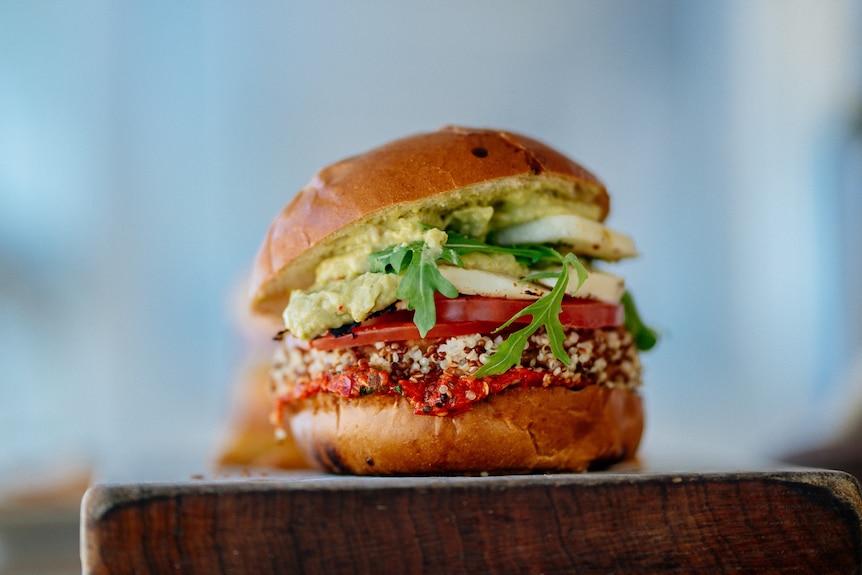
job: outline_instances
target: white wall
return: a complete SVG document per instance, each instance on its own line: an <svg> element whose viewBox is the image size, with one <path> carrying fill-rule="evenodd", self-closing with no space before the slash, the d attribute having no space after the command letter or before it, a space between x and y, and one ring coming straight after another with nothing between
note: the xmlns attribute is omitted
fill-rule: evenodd
<svg viewBox="0 0 862 575"><path fill-rule="evenodd" d="M59 454L90 460L113 474L137 473L146 463L193 471L205 468L227 410L229 391L249 345L236 326L236 294L270 219L320 166L395 137L449 123L501 127L530 133L570 153L605 179L613 198L611 224L634 235L645 257L622 267L646 317L666 333L660 348L646 356L650 451L673 451L682 442L712 442L717 448L772 453L825 434L833 425L821 412L854 348L849 343L832 346L829 333L858 333L846 322L846 270L860 267L834 234L836 222L850 219L838 159L855 99L860 98L860 4L849 0L531 2L333 3L126 2L0 2L0 398L0 469Z"/></svg>

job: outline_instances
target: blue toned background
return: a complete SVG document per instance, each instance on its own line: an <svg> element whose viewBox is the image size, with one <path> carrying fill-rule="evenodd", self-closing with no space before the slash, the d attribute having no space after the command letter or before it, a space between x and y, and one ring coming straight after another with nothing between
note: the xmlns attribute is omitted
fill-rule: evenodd
<svg viewBox="0 0 862 575"><path fill-rule="evenodd" d="M531 134L570 154L602 177L612 194L611 225L635 236L643 258L620 266L646 317L665 334L658 350L646 355L647 453L667 454L705 443L720 451L773 455L825 439L848 417L854 386L849 374L862 345L861 146L852 133L862 98L861 3L848 0L611 1L290 3L50 1L0 0L0 472L59 461L84 462L109 477L134 477L141 469L188 473L207 470L227 417L232 387L251 351L238 304L245 276L272 217L319 167L393 138L450 123L506 128Z"/></svg>

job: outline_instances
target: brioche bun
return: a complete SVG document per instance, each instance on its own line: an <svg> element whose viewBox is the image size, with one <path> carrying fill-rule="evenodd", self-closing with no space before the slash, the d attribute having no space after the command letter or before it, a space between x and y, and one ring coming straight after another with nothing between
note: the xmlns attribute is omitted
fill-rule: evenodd
<svg viewBox="0 0 862 575"><path fill-rule="evenodd" d="M609 198L603 184L583 167L544 144L528 137L509 132L449 126L433 132L406 137L324 168L304 187L273 221L257 256L251 283L252 309L258 313L281 314L292 290L308 287L313 281L314 266L329 254L333 242L348 233L352 225L384 219L418 210L430 201L441 207L455 208L474 201L478 196L489 201L515 187L534 186L551 189L557 194L582 204L586 215L602 222L609 212Z"/></svg>
<svg viewBox="0 0 862 575"><path fill-rule="evenodd" d="M640 395L630 390L593 385L579 390L560 388L515 388L491 396L470 411L453 417L416 416L408 402L400 397L372 395L356 399L347 399L329 394L318 394L299 403L291 420L293 435L309 462L327 471L363 475L522 473L541 471L584 471L590 467L631 458L636 452L643 429L643 410Z"/></svg>

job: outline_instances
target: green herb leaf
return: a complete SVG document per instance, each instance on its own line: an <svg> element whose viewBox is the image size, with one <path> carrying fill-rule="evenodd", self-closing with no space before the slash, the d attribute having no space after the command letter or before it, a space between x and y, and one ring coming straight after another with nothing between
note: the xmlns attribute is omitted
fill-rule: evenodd
<svg viewBox="0 0 862 575"><path fill-rule="evenodd" d="M543 245L502 246L492 245L452 232L447 232L448 238L445 247L453 250L462 255L475 252L506 254L512 255L520 262L530 266L534 265L543 260L558 260L560 256L554 249Z"/></svg>
<svg viewBox="0 0 862 575"><path fill-rule="evenodd" d="M461 265L460 257L455 251L444 246L443 251L429 247L424 241L415 241L370 254L370 267L372 272L383 273L395 273L403 275L396 294L398 298L406 302L408 309L415 310L414 322L423 338L436 323L436 308L434 300L435 291L449 298L457 297L458 293L456 288L440 274L436 261L438 257L457 265Z"/></svg>
<svg viewBox="0 0 862 575"><path fill-rule="evenodd" d="M398 274L403 273L410 263L415 253L420 252L425 245L421 240L407 244L393 246L387 249L372 253L369 257L370 263L370 271L377 273L394 273Z"/></svg>
<svg viewBox="0 0 862 575"><path fill-rule="evenodd" d="M457 249L448 245L448 243L442 247L442 252L438 259L441 259L447 261L453 265L460 267L463 267L463 263L461 259L460 255Z"/></svg>
<svg viewBox="0 0 862 575"><path fill-rule="evenodd" d="M630 293L626 291L621 298L621 302L624 308L625 318L624 324L632 335L636 346L639 350L644 351L652 349L657 343L659 338L657 332L648 326L641 320L634 301Z"/></svg>
<svg viewBox="0 0 862 575"><path fill-rule="evenodd" d="M434 293L439 291L443 295L450 298L458 297L458 292L454 285L443 277L440 273L432 250L424 244L418 255L414 252L403 276L396 293L397 297L407 302L408 309L415 310L414 317L414 323L417 327L421 336L424 337L436 323L436 308L434 300Z"/></svg>
<svg viewBox="0 0 862 575"><path fill-rule="evenodd" d="M576 270L579 288L587 276L587 270L571 252L564 257L552 249L563 265L560 271L556 272L557 280L551 291L517 313L495 331L499 331L509 326L518 318L529 315L533 317L529 324L513 333L499 345L497 350L476 373L476 377L501 374L520 363L521 356L527 345L529 337L541 327L545 327L552 352L557 359L566 365L571 365L571 360L563 347L564 330L559 318L562 308L562 301L569 282L568 267L572 267ZM537 274L547 278L547 273Z"/></svg>

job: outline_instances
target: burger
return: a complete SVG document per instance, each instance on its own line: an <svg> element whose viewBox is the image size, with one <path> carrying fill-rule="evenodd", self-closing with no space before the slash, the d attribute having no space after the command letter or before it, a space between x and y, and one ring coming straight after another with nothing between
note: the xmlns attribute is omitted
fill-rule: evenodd
<svg viewBox="0 0 862 575"><path fill-rule="evenodd" d="M251 282L251 306L256 313L280 316L283 321L270 374L276 436L292 435L309 463L328 472L367 475L520 473L587 470L634 457L644 428L639 352L653 346L656 334L640 321L623 278L606 270L607 264L638 255L631 237L604 225L610 207L606 187L589 171L556 150L532 138L506 131L449 126L436 131L409 136L323 168L273 220L257 256Z"/></svg>

